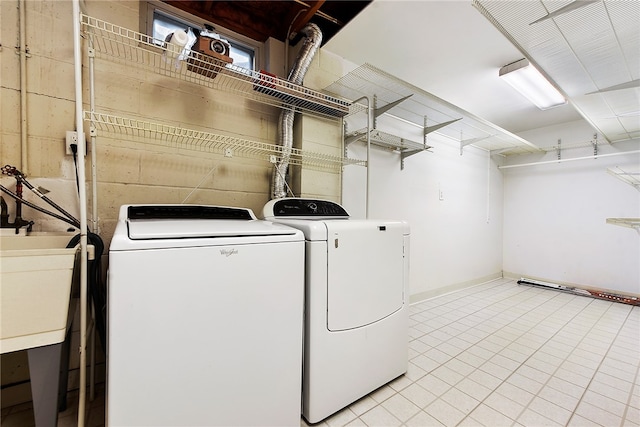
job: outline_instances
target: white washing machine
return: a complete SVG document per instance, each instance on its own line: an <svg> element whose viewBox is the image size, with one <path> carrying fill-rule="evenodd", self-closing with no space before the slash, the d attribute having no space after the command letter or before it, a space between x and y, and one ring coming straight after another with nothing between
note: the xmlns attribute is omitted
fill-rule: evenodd
<svg viewBox="0 0 640 427"><path fill-rule="evenodd" d="M329 201L291 198L268 201L263 210L264 219L285 224L303 231L306 240L305 307L305 337L303 375L303 415L311 423L316 423L406 372L408 364L408 318L409 226L403 221L352 220L342 206Z"/></svg>
<svg viewBox="0 0 640 427"><path fill-rule="evenodd" d="M107 426L299 426L300 418L304 283L304 237L300 231L279 224L258 220L249 209L188 205L131 205L120 208L119 220L110 247L108 281Z"/></svg>

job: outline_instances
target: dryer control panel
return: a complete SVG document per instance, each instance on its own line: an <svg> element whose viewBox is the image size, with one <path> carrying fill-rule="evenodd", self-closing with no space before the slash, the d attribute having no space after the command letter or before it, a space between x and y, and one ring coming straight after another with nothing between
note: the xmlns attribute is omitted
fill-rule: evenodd
<svg viewBox="0 0 640 427"><path fill-rule="evenodd" d="M313 217L322 218L348 218L349 215L342 206L334 202L325 200L294 198L283 198L270 201L264 206L264 217L295 217L313 219Z"/></svg>

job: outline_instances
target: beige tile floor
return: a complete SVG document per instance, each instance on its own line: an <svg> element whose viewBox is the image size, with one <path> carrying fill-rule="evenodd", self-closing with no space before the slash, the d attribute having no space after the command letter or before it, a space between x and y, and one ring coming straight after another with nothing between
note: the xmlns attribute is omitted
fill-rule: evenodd
<svg viewBox="0 0 640 427"><path fill-rule="evenodd" d="M410 311L409 349L409 368L407 374L372 392L316 426L522 426L526 427L549 426L617 426L640 427L640 308L534 287L519 285L513 280L501 279L411 305ZM29 427L34 425L30 404L3 410L2 427ZM99 387L96 401L90 405L88 427L101 427L104 423L104 394ZM58 426L74 426L77 395L71 394L69 409L60 415ZM308 425L301 419L301 426Z"/></svg>
<svg viewBox="0 0 640 427"><path fill-rule="evenodd" d="M532 427L543 426L640 426L640 308L541 288L519 285L513 280L502 279L422 302L411 306L409 337L409 368L407 374L368 395L324 421L322 426L520 426Z"/></svg>

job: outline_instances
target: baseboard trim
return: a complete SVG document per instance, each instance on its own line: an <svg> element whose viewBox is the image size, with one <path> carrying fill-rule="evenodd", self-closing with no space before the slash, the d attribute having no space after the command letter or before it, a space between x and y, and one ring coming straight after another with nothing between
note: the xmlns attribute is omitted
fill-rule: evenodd
<svg viewBox="0 0 640 427"><path fill-rule="evenodd" d="M410 295L410 305L414 304L436 297L455 292L489 282L495 280L503 278L503 273L501 271L490 275L475 279L446 286L412 295Z"/></svg>

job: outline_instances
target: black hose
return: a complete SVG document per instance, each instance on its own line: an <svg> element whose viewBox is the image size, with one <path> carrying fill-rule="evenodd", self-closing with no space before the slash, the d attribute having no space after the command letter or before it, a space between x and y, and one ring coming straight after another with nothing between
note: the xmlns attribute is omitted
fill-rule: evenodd
<svg viewBox="0 0 640 427"><path fill-rule="evenodd" d="M77 193L79 194L80 193L79 188L79 177L78 173L77 152L77 144L71 144L71 149L73 156L75 173L76 183Z"/></svg>
<svg viewBox="0 0 640 427"><path fill-rule="evenodd" d="M102 268L101 261L104 250L104 244L99 235L89 232L87 236L88 243L94 246L95 250L95 256L93 260L87 262L88 269L87 274L87 285L95 310L95 324L102 346L103 351L106 355L106 288L103 283L102 278ZM73 236L66 248L72 248L78 245L80 241L80 234Z"/></svg>
<svg viewBox="0 0 640 427"><path fill-rule="evenodd" d="M80 229L80 221L64 209L43 194L30 183L26 179L25 174L13 166L9 165L6 165L1 168L2 174L15 177L17 184L17 188L21 189L22 184L26 185L31 191L70 220L74 222L71 224ZM16 216L20 218L21 212L19 211L20 203L25 202L22 197L21 191L17 191L18 195L14 198L18 201L17 206L17 211ZM28 205L31 207L40 211L40 209L33 207L36 205ZM76 182L78 182L77 177L76 178Z"/></svg>
<svg viewBox="0 0 640 427"><path fill-rule="evenodd" d="M66 218L55 213L47 210L24 199L19 197L8 189L2 185L0 185L0 190L2 191L14 199L36 210L60 220L65 222L77 228L80 228L80 224L77 220L73 221L72 219Z"/></svg>
<svg viewBox="0 0 640 427"><path fill-rule="evenodd" d="M16 178L19 178L21 182L22 182L33 192L39 197L57 210L65 216L76 223L80 224L79 220L72 215L43 194L32 185L25 179L23 175L17 175ZM79 224L78 227L79 229Z"/></svg>

